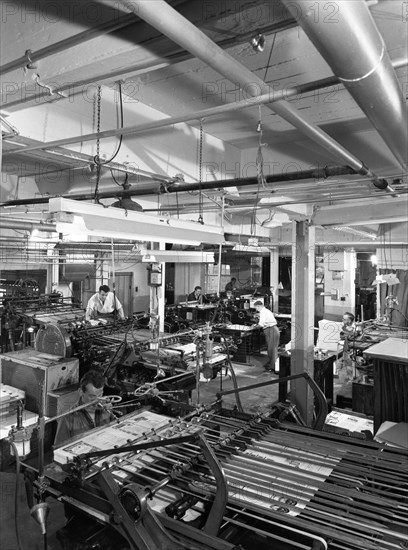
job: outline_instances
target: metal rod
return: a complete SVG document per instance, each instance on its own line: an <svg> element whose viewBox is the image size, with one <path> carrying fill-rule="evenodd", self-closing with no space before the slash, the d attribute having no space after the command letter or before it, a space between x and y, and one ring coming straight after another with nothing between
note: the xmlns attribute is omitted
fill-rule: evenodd
<svg viewBox="0 0 408 550"><path fill-rule="evenodd" d="M249 177L247 178L233 178L225 180L218 180L203 182L195 182L186 184L167 180L162 187L136 187L125 190L114 189L107 191L101 191L97 194L100 199L104 198L141 196L155 194L173 193L224 188L239 186L255 186L259 183L257 177ZM265 176L266 183L273 183L287 181L296 181L306 179L325 179L342 175L351 175L357 173L347 166L327 166L325 167L306 170L290 172ZM49 195L42 197L33 197L29 199L14 199L1 204L6 207L31 204L42 204L47 203L52 198L58 197L69 198L79 200L90 200L94 199L94 195L89 193L65 193L61 195Z"/></svg>
<svg viewBox="0 0 408 550"><path fill-rule="evenodd" d="M83 43L103 34L107 34L130 25L136 21L134 14L127 15L120 17L115 17L114 22L110 20L99 25L88 29L87 30L67 38L36 51L27 50L24 55L0 67L0 71L3 75L20 68L24 68L42 59L56 54Z"/></svg>

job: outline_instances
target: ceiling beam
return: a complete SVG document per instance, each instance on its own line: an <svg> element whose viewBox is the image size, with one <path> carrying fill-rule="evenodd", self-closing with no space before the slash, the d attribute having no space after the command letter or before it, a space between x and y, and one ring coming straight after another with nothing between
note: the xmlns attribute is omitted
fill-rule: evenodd
<svg viewBox="0 0 408 550"><path fill-rule="evenodd" d="M37 69L36 62L56 54L65 54L66 50L100 36L109 34L107 47L102 41L93 42L94 51L98 51L98 63L92 63L89 55L85 57L84 66L76 59L70 71L66 72L62 55L41 67L41 76L45 83L53 83L48 92L44 90L40 97L30 89L21 88L20 97L11 101L3 100L3 107L9 109L22 104L36 106L68 96L71 100L77 93L82 94L83 88L89 84L108 82L134 76L172 65L192 58L191 54L170 41L164 34L152 33L152 29L131 12L122 17L121 12L111 15L107 21L98 27L91 28L33 52L29 50L22 56L1 67L7 72L20 68ZM254 10L256 17L252 22L250 16L243 19L244 23L237 26L235 22L232 28L227 24L230 20L223 4L215 2L203 6L200 0L193 1L173 0L172 5L180 4L178 9L185 17L204 29L208 35L223 48L232 47L248 41L254 36L255 32L267 35L298 26L296 22L283 6L279 5L279 14L274 10L272 24L267 17L260 18L258 13L259 1L251 7L246 3L235 3L233 7L234 19L242 11ZM264 0L262 14L268 15L270 5ZM30 35L25 37L25 44L30 44ZM87 45L86 53L92 51L91 45ZM85 78L74 77L78 72ZM119 6L111 6L116 13ZM114 31L122 29L120 33Z"/></svg>
<svg viewBox="0 0 408 550"><path fill-rule="evenodd" d="M316 209L311 221L312 225L318 225L326 227L335 226L348 226L365 225L382 223L407 222L408 202L406 196L396 199L386 198L380 202L375 203L363 201L334 206L324 206Z"/></svg>
<svg viewBox="0 0 408 550"><path fill-rule="evenodd" d="M243 90L251 97L274 92L270 86L217 45L202 32L163 0L157 0L153 3L149 3L142 0L119 0L119 3L128 9L134 11L140 17L201 60ZM319 127L310 123L288 102L280 98L271 105L272 110L325 150L329 151L333 156L352 168L359 174L370 177L372 183L375 187L395 193L386 180L380 178L374 173L359 159Z"/></svg>

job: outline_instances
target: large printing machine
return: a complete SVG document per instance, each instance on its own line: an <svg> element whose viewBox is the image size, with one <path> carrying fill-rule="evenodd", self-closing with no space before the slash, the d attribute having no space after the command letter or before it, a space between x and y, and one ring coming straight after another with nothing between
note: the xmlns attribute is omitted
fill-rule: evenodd
<svg viewBox="0 0 408 550"><path fill-rule="evenodd" d="M208 324L197 324L175 334L159 334L157 328L149 328L151 321L144 312L136 313L124 320L101 320L89 323L84 320L84 311L56 294L44 296L16 296L6 304L8 315L18 318L23 327L33 329L30 333L32 346L24 347L20 345L13 351L0 354L2 391L0 404L2 424L1 440L6 437L11 426L16 424L16 405L7 401L17 392L22 391L25 399L24 418L35 424L39 412L50 418L73 406L78 398L78 383L83 373L92 368L102 369L107 381L105 393L118 395L123 399L122 412L126 413L140 406L147 399L161 400L161 395L171 395L174 401L189 401L192 391L198 384L200 379L211 379L226 368L230 360L229 354L235 349L233 339L221 334ZM9 446L0 444L0 466L4 468L10 461ZM50 447L53 441L56 423L47 427L46 448ZM124 405L133 401L137 392L136 404Z"/></svg>
<svg viewBox="0 0 408 550"><path fill-rule="evenodd" d="M237 341L231 324L206 324L174 333L159 335L142 327L144 320L136 315L128 320L90 326L78 321L48 323L41 326L36 335L36 350L28 352L36 372L54 373L58 380L63 369L66 382L78 381L80 365L103 367L107 378L116 420L108 426L95 429L64 443L47 456L47 427L65 413L43 399L45 389L57 393L44 382L34 399L38 407L35 435L37 443L30 455L19 435L27 433L20 405L12 441L22 449L23 467L28 474L28 505L45 534L47 527L48 499L55 498L66 504L68 524L57 533L64 549L136 550L167 549L271 549L398 550L406 547L408 511L407 487L408 475L408 453L371 441L322 432L328 404L317 384L306 375L286 376L287 380L303 376L315 393L316 417L312 428L293 422L286 422L280 414L249 415L244 411L240 399L241 391L253 391L259 385L220 392L215 402L207 406L194 405L185 397L201 376L208 379L229 362L229 355ZM19 360L12 353L1 356L3 371L16 372L10 364ZM222 407L222 396L235 392L236 405L232 411ZM251 330L249 316L238 332ZM49 361L49 369L38 368L41 361ZM263 384L283 383L285 379L274 379Z"/></svg>
<svg viewBox="0 0 408 550"><path fill-rule="evenodd" d="M41 325L48 323L75 323L84 318L85 311L70 298L64 297L59 292L53 292L49 294L40 294L36 292L23 292L27 288L13 285L11 291L3 297L1 312L1 348L2 352L12 351L33 345L36 332Z"/></svg>
<svg viewBox="0 0 408 550"><path fill-rule="evenodd" d="M164 408L149 406L124 416L107 426L95 429L65 442L55 449L49 464L40 452L38 460L22 462L28 476L28 503L31 513L46 535L49 500L56 499L65 504L68 522L56 535L64 549L135 550L171 549L268 550L274 548L281 550L400 550L406 547L408 532L408 453L371 441L342 436L321 431L325 415L324 398L312 380L305 375L321 406L312 428L278 420L266 414L249 415L243 411L238 396L243 391L250 391L254 387L235 389L237 404L233 411L222 407L222 397L231 391L220 392L215 402L207 406L192 406L186 403L163 404Z"/></svg>

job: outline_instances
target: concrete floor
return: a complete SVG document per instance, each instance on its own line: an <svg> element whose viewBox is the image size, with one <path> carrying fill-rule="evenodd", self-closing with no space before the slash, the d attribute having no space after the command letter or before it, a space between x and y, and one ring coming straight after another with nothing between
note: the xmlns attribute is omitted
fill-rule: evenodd
<svg viewBox="0 0 408 550"><path fill-rule="evenodd" d="M0 474L1 503L0 508L0 525L1 533L0 546L1 550L19 550L16 538L14 525L15 511L15 485L16 477L14 468L10 468ZM22 475L20 477L21 481L18 493L17 523L21 541L21 550L41 550L45 548L39 526L30 515L26 502L25 491ZM251 364L239 364L233 363L233 367L239 387L250 385L269 380L279 378L276 374L265 372L262 366L266 359L265 354L251 357ZM267 412L278 399L278 384L241 393L241 400L244 411L250 413ZM208 381L200 380L198 396L196 391L192 391L192 404L201 403L211 403L215 401L217 392L233 388L232 376L218 375L215 379ZM48 499L50 510L48 521L48 550L60 550L60 546L54 533L65 524L65 519L63 505L53 499ZM228 408L236 404L235 398L233 394L223 398L223 405ZM340 384L335 384L335 394L340 389Z"/></svg>
<svg viewBox="0 0 408 550"><path fill-rule="evenodd" d="M266 361L266 354L255 355L250 358L250 363L246 364L240 363L231 363L236 377L239 388L265 382L272 379L278 379L278 375L264 370L263 365ZM245 412L252 414L259 412L267 413L272 404L278 400L278 384L259 388L246 392L240 392L240 399ZM208 404L216 401L216 393L222 390L229 390L234 388L232 374L223 372L221 377L221 372L215 379L207 381L201 379L198 391L198 402L201 404ZM233 408L236 404L236 399L234 394L223 396L222 400L224 408ZM192 391L192 403L197 405L197 391Z"/></svg>

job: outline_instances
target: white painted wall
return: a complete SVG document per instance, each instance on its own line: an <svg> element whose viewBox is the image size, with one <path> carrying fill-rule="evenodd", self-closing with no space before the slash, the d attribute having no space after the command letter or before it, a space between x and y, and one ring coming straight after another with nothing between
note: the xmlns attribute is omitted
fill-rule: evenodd
<svg viewBox="0 0 408 550"><path fill-rule="evenodd" d="M396 269L408 270L408 246L401 246L399 247L385 247L376 249L377 263L377 267L380 269L391 269L398 270Z"/></svg>
<svg viewBox="0 0 408 550"><path fill-rule="evenodd" d="M324 288L324 292L327 293L338 291L338 299L335 299L330 296L324 296L324 317L334 320L341 320L343 313L350 310L354 315L355 305L355 282L357 260L355 252L344 252L344 271L335 271L329 270L330 259L332 255L331 251L323 253L325 271ZM343 276L339 279L335 277Z"/></svg>

